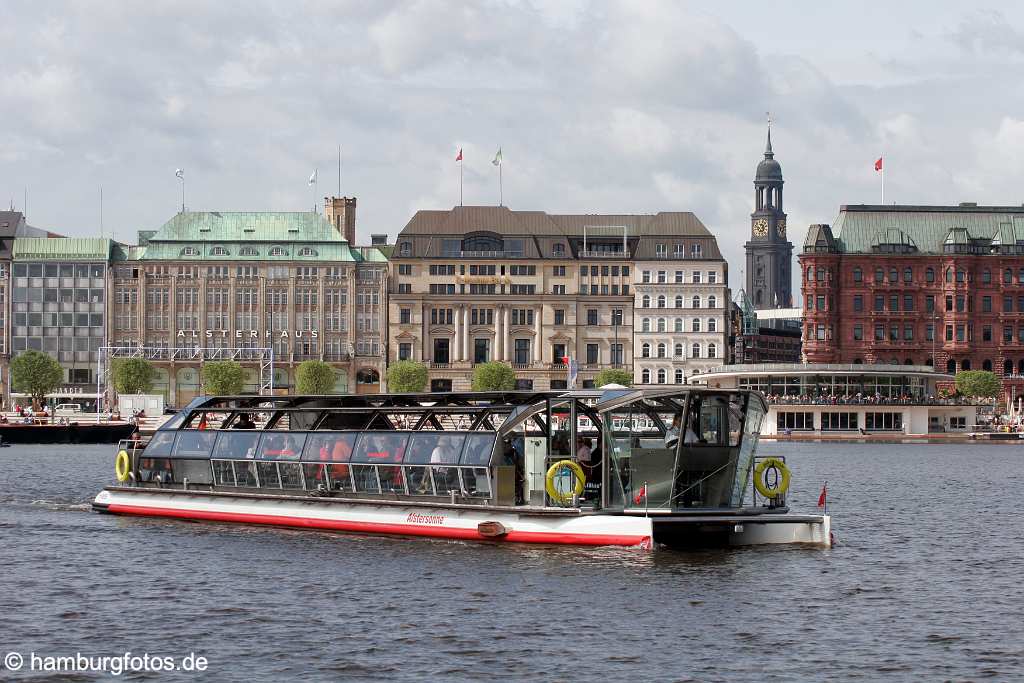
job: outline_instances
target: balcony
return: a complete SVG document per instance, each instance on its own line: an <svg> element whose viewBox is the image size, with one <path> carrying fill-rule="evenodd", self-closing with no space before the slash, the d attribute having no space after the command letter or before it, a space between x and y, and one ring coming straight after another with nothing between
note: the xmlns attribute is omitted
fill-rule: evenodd
<svg viewBox="0 0 1024 683"><path fill-rule="evenodd" d="M580 251L578 255L580 258L611 259L624 260L628 258L627 254L623 252L612 252L587 250L585 251Z"/></svg>

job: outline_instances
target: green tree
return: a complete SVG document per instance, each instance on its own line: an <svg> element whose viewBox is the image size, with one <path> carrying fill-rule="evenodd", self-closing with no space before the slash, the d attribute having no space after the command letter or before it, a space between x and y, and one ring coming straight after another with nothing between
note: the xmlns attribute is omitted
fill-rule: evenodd
<svg viewBox="0 0 1024 683"><path fill-rule="evenodd" d="M299 364L297 371L297 392L303 394L322 395L332 393L337 377L337 370L328 363L317 360L306 360Z"/></svg>
<svg viewBox="0 0 1024 683"><path fill-rule="evenodd" d="M989 398L998 396L1001 389L1001 383L998 377L991 371L977 370L967 370L956 373L955 382L958 393L965 396L979 398Z"/></svg>
<svg viewBox="0 0 1024 683"><path fill-rule="evenodd" d="M26 394L32 398L34 407L38 409L45 401L45 396L58 388L64 379L64 372L61 366L54 358L43 352L34 350L27 350L18 355L10 362L10 373L13 391Z"/></svg>
<svg viewBox="0 0 1024 683"><path fill-rule="evenodd" d="M631 386L633 379L631 374L625 370L613 368L609 368L601 371L596 375L594 381L596 387L601 387L608 384L618 384L626 387Z"/></svg>
<svg viewBox="0 0 1024 683"><path fill-rule="evenodd" d="M476 365L473 370L471 387L473 391L506 391L515 389L516 375L510 366L496 361L492 361Z"/></svg>
<svg viewBox="0 0 1024 683"><path fill-rule="evenodd" d="M409 360L400 360L389 365L386 372L388 391L398 393L416 393L426 391L429 376L427 367L421 363Z"/></svg>
<svg viewBox="0 0 1024 683"><path fill-rule="evenodd" d="M203 363L201 370L202 381L204 392L208 395L236 395L241 393L245 383L245 372L241 365L234 361L215 361Z"/></svg>
<svg viewBox="0 0 1024 683"><path fill-rule="evenodd" d="M129 358L127 359L116 359L112 366L112 380L115 390L121 394L151 393L156 374L156 369L148 360L141 358Z"/></svg>

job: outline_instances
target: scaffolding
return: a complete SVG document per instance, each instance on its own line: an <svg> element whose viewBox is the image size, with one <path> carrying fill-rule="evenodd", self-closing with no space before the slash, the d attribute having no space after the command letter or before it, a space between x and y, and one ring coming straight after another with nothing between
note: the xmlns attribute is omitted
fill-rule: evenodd
<svg viewBox="0 0 1024 683"><path fill-rule="evenodd" d="M101 399L105 394L104 388L110 368L110 360L122 358L141 358L152 361L189 362L221 361L226 360L258 362L260 369L258 383L260 395L272 395L274 387L274 360L272 347L172 347L128 346L103 346L98 349L96 378L97 390L97 412L100 412Z"/></svg>

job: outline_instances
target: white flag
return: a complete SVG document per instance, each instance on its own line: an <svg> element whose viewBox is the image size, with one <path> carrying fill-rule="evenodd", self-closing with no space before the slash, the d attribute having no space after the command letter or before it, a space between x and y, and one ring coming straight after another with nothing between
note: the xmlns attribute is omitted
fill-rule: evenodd
<svg viewBox="0 0 1024 683"><path fill-rule="evenodd" d="M317 180L317 170L314 170L314 171L309 178L308 183L308 185L312 186L316 184Z"/></svg>
<svg viewBox="0 0 1024 683"><path fill-rule="evenodd" d="M502 153L501 148L499 148L494 159L492 160L492 164L496 166L500 166L502 159Z"/></svg>
<svg viewBox="0 0 1024 683"><path fill-rule="evenodd" d="M175 172L175 177L180 178L178 179L183 179L184 175L184 172L182 168L178 168Z"/></svg>

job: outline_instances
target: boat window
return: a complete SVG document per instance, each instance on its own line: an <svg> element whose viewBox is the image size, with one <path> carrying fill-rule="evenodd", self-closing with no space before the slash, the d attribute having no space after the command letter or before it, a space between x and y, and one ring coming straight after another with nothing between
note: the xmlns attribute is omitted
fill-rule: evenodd
<svg viewBox="0 0 1024 683"><path fill-rule="evenodd" d="M154 435L144 451L146 457L167 457L171 455L172 449L177 432L173 431L164 431L158 430Z"/></svg>
<svg viewBox="0 0 1024 683"><path fill-rule="evenodd" d="M209 460L204 457L204 459L184 459L175 461L172 466L173 472L173 481L177 483L183 483L186 478L189 484L211 484L213 480L212 473Z"/></svg>
<svg viewBox="0 0 1024 683"><path fill-rule="evenodd" d="M458 463L465 438L464 434L448 434L432 432L434 433L417 433L413 435L404 462L410 464L454 464Z"/></svg>
<svg viewBox="0 0 1024 683"><path fill-rule="evenodd" d="M261 435L257 432L245 431L232 432L225 431L218 434L213 457L219 459L252 459L256 456L258 442Z"/></svg>
<svg viewBox="0 0 1024 683"><path fill-rule="evenodd" d="M182 428L186 429L207 430L219 430L231 415L231 411L199 411L191 414Z"/></svg>
<svg viewBox="0 0 1024 683"><path fill-rule="evenodd" d="M179 432L173 451L173 457L180 458L209 458L213 449L217 433L210 431L199 431L189 430Z"/></svg>
<svg viewBox="0 0 1024 683"><path fill-rule="evenodd" d="M753 459L760 432L761 424L765 413L764 406L756 396L748 396L748 405L743 426L743 435L738 454L736 470L731 494L730 505L737 507L741 506L747 489ZM738 397L740 401L743 397Z"/></svg>
<svg viewBox="0 0 1024 683"><path fill-rule="evenodd" d="M459 464L468 465L481 465L486 466L490 464L494 445L495 438L495 434L471 434L468 438Z"/></svg>
<svg viewBox="0 0 1024 683"><path fill-rule="evenodd" d="M409 433L395 432L368 432L360 435L351 459L352 462L375 463L401 462L409 436Z"/></svg>
<svg viewBox="0 0 1024 683"><path fill-rule="evenodd" d="M164 458L153 458L141 457L138 466L139 480L142 482L157 482L155 481L167 482L171 481L173 473L172 468L172 460Z"/></svg>
<svg viewBox="0 0 1024 683"><path fill-rule="evenodd" d="M356 492L369 493L379 493L381 489L380 484L377 478L377 468L372 465L352 465L352 474Z"/></svg>
<svg viewBox="0 0 1024 683"><path fill-rule="evenodd" d="M306 433L282 432L265 432L262 436L260 443L260 459L267 460L281 459L286 460L298 460L302 452L306 437Z"/></svg>
<svg viewBox="0 0 1024 683"><path fill-rule="evenodd" d="M212 460L212 466L215 478L215 484L219 486L236 486L236 482L233 465L233 462L229 460Z"/></svg>
<svg viewBox="0 0 1024 683"><path fill-rule="evenodd" d="M303 461L316 461L349 462L356 437L356 433L313 433L308 436L302 456Z"/></svg>

